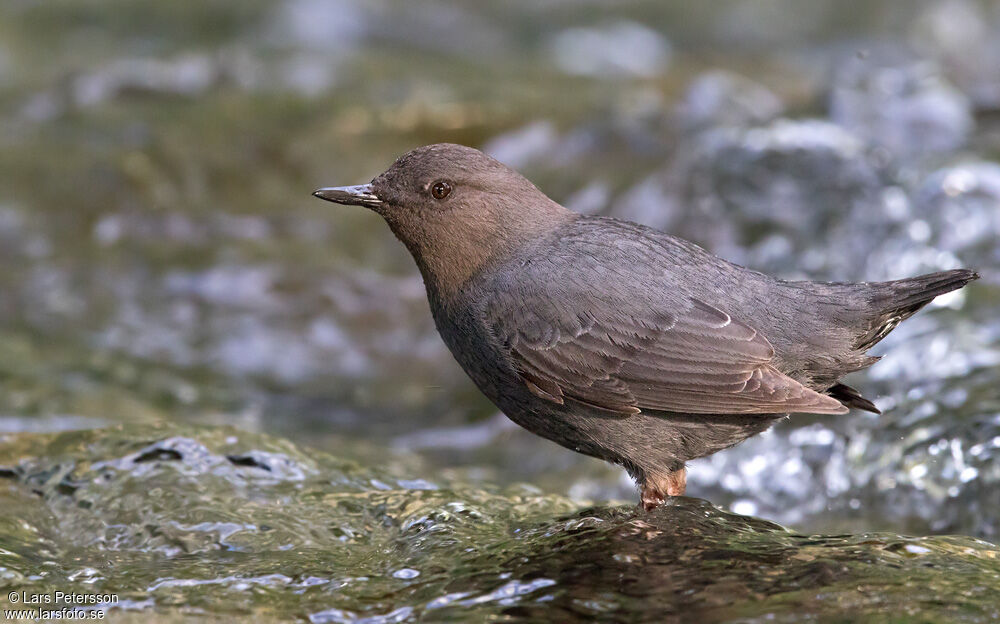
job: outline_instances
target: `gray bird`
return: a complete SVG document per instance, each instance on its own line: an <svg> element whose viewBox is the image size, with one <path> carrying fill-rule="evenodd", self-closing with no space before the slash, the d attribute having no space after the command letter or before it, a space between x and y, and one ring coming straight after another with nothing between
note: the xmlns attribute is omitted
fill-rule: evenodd
<svg viewBox="0 0 1000 624"><path fill-rule="evenodd" d="M368 185L317 189L313 195L333 202L367 207L380 214L412 254L423 276L434 321L448 348L482 392L519 426L568 448L623 466L638 483L642 505L649 510L686 490L685 463L737 444L791 413L840 414L852 407L878 413L874 405L838 378L876 362L866 351L936 296L957 289L979 276L971 270L951 270L896 281L867 283L827 283L779 280L716 257L695 244L631 222L577 214L551 200L523 176L478 150L454 144L436 144L409 151Z"/></svg>

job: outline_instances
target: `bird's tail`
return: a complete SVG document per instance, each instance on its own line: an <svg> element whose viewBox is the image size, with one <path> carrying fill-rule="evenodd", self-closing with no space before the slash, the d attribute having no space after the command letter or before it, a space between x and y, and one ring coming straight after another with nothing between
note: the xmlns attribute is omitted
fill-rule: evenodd
<svg viewBox="0 0 1000 624"><path fill-rule="evenodd" d="M969 282L979 278L979 273L964 268L927 274L900 280L867 284L871 291L871 305L876 313L870 329L860 336L854 348L861 350L866 350L881 340L901 322L912 315L938 296L962 287Z"/></svg>

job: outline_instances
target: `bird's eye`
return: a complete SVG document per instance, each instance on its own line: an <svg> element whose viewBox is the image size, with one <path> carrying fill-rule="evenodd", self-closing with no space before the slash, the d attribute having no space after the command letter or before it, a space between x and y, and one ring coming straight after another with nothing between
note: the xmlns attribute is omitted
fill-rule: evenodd
<svg viewBox="0 0 1000 624"><path fill-rule="evenodd" d="M448 196L452 189L451 183L442 180L436 182L432 185L431 192L433 197L439 200L443 199Z"/></svg>

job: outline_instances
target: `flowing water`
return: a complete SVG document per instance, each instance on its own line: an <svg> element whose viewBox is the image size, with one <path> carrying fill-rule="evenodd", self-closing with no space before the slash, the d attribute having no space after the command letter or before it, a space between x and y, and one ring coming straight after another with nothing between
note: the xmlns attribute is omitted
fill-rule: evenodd
<svg viewBox="0 0 1000 624"><path fill-rule="evenodd" d="M987 2L879 2L846 14L836 2L711 3L465 2L313 0L165 3L128 0L14 0L0 5L0 498L0 586L4 609L60 591L115 598L86 606L121 620L229 619L339 621L628 620L659 621L993 621L1000 614L1000 446L1000 7ZM406 252L374 214L319 202L308 195L317 186L365 182L408 148L440 140L483 146L573 209L637 220L697 241L727 258L783 277L841 280L887 279L960 266L978 268L984 278L906 321L875 349L879 364L848 379L881 407L884 415L796 416L738 447L690 464L689 495L651 514L636 511L634 488L620 471L533 437L506 421L474 389L434 333L419 278Z"/></svg>

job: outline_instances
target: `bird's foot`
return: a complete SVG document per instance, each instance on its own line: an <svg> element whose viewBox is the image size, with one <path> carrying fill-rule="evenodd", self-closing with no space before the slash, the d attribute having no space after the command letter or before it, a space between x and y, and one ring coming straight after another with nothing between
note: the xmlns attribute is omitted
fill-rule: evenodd
<svg viewBox="0 0 1000 624"><path fill-rule="evenodd" d="M641 490L640 503L645 511L651 511L663 503L665 499L663 494L644 485Z"/></svg>
<svg viewBox="0 0 1000 624"><path fill-rule="evenodd" d="M686 490L686 469L682 467L678 470L662 474L649 474L641 485L640 500L642 507L647 511L651 511L663 503L667 496L683 496Z"/></svg>

